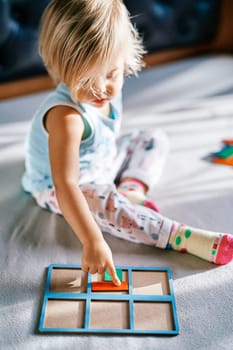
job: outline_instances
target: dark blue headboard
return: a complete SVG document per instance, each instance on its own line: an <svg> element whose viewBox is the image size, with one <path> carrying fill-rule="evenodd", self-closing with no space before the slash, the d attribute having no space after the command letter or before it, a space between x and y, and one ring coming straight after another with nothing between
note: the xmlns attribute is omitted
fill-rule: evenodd
<svg viewBox="0 0 233 350"><path fill-rule="evenodd" d="M203 43L212 39L215 37L218 27L220 15L221 0L143 0L139 1L131 0L126 0L124 1L132 17L132 22L135 23L143 37L145 46L148 51L152 52L163 49L182 47L197 44Z"/></svg>

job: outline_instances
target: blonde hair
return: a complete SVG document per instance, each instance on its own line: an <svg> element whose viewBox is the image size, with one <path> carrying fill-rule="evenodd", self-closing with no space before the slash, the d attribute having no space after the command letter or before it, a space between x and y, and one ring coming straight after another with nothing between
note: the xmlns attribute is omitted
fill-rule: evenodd
<svg viewBox="0 0 233 350"><path fill-rule="evenodd" d="M56 83L63 82L72 88L76 89L80 87L85 79L90 80L90 68L94 65L98 68L104 69L106 63L110 62L113 54L120 47L124 47L125 63L125 74L135 74L140 70L143 65L142 59L144 52L141 40L137 31L131 23L127 9L121 0L52 0L47 7L42 17L40 29L39 50L48 71Z"/></svg>

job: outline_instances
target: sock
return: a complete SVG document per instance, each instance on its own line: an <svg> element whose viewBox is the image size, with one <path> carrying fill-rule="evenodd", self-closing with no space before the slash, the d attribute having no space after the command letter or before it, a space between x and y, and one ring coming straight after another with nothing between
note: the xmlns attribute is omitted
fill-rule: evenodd
<svg viewBox="0 0 233 350"><path fill-rule="evenodd" d="M141 182L139 180L133 179L126 179L122 181L118 187L118 191L127 198L131 203L138 204L142 205L151 209L157 212L159 212L159 210L156 204L153 200L146 198L146 193L147 189L145 185Z"/></svg>
<svg viewBox="0 0 233 350"><path fill-rule="evenodd" d="M214 232L198 229L181 224L175 223L173 227L167 248L169 248L185 253L190 253L215 264L221 265L229 263L233 258L233 235L221 233Z"/></svg>

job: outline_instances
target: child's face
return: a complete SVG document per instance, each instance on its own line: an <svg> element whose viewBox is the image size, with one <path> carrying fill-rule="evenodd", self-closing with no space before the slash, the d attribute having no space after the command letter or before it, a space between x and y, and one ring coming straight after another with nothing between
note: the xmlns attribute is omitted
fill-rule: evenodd
<svg viewBox="0 0 233 350"><path fill-rule="evenodd" d="M85 85L76 92L75 96L78 101L82 103L86 103L98 108L104 107L107 104L117 95L118 95L122 88L124 79L124 60L123 55L119 55L112 58L111 62L107 68L106 73L101 74L97 69L93 70L92 74L95 78L93 79L93 83L91 87L85 87Z"/></svg>

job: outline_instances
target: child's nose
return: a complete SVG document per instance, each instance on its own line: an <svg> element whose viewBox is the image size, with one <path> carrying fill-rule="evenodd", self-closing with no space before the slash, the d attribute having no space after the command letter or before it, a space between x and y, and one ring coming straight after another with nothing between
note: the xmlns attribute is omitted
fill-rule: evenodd
<svg viewBox="0 0 233 350"><path fill-rule="evenodd" d="M105 95L106 93L107 87L106 80L103 78L99 78L95 85L94 89L97 95L100 96Z"/></svg>
<svg viewBox="0 0 233 350"><path fill-rule="evenodd" d="M115 86L111 79L103 78L99 79L98 78L98 83L96 80L95 88L96 89L94 89L98 98L105 98L113 95L115 90Z"/></svg>

